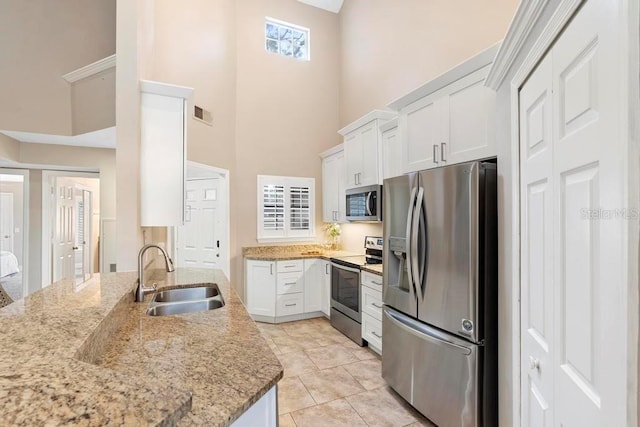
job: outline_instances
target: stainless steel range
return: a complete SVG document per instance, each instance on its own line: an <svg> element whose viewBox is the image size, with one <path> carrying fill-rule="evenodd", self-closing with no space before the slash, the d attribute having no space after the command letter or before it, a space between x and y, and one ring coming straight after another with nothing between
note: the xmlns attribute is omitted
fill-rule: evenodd
<svg viewBox="0 0 640 427"><path fill-rule="evenodd" d="M365 255L348 256L331 258L332 265L331 284L331 311L330 318L332 326L339 330L361 347L364 343L362 339L361 328L360 283L360 268L366 264L382 264L382 245L383 239L380 237L366 236L364 246L366 251Z"/></svg>

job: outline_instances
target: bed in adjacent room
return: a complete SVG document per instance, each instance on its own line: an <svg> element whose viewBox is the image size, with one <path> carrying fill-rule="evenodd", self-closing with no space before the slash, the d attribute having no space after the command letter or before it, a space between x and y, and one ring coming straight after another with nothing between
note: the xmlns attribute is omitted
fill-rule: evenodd
<svg viewBox="0 0 640 427"><path fill-rule="evenodd" d="M20 271L17 257L11 252L7 251L0 251L0 278L10 276Z"/></svg>

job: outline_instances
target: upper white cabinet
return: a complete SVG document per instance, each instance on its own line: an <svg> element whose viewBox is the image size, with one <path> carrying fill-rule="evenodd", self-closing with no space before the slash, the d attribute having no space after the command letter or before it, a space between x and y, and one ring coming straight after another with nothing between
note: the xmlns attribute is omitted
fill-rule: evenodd
<svg viewBox="0 0 640 427"><path fill-rule="evenodd" d="M323 222L345 222L345 177L344 154L343 145L341 144L321 154L322 160L323 203Z"/></svg>
<svg viewBox="0 0 640 427"><path fill-rule="evenodd" d="M344 138L344 152L346 180L346 189L362 186L381 184L383 179L382 170L382 144L379 126L387 121L397 117L396 113L382 110L375 110L338 131Z"/></svg>
<svg viewBox="0 0 640 427"><path fill-rule="evenodd" d="M385 179L398 176L403 174L402 163L402 149L401 140L398 129L398 122L396 118L385 123L380 126L382 145L382 169L383 179Z"/></svg>
<svg viewBox="0 0 640 427"><path fill-rule="evenodd" d="M495 131L495 91L483 85L499 46L494 46L392 103L390 107L399 111L398 126L402 151L402 173L409 172L496 156Z"/></svg>
<svg viewBox="0 0 640 427"><path fill-rule="evenodd" d="M184 216L184 200L185 182L187 99L193 91L191 88L143 80L141 84L141 108L140 179L141 226L178 226L183 224Z"/></svg>

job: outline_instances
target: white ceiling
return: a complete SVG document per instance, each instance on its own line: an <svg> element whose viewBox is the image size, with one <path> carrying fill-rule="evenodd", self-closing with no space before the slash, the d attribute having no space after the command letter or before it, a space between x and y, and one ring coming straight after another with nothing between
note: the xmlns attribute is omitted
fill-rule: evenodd
<svg viewBox="0 0 640 427"><path fill-rule="evenodd" d="M49 144L64 145L99 148L116 148L116 126L100 130L73 136L66 136L45 134L14 131L0 130L0 133L24 143L32 143Z"/></svg>
<svg viewBox="0 0 640 427"><path fill-rule="evenodd" d="M297 0L300 2L319 8L335 13L339 13L342 6L344 0Z"/></svg>

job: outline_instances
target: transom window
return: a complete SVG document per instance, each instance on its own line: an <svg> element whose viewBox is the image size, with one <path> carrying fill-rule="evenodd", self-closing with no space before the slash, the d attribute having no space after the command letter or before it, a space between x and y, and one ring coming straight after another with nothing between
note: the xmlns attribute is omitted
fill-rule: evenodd
<svg viewBox="0 0 640 427"><path fill-rule="evenodd" d="M315 178L304 178L258 175L258 241L309 240L315 236L314 214L315 210L314 202L315 198L314 192Z"/></svg>
<svg viewBox="0 0 640 427"><path fill-rule="evenodd" d="M309 60L309 29L292 24L270 18L266 18L265 23L265 47L268 52L276 53L285 56L291 57L302 60Z"/></svg>

